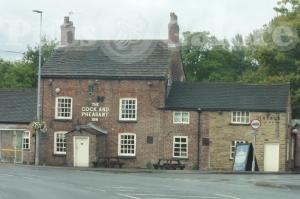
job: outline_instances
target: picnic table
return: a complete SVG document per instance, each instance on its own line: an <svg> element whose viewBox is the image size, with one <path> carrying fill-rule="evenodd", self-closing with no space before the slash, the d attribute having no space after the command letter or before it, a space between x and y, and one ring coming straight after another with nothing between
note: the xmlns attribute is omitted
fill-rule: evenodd
<svg viewBox="0 0 300 199"><path fill-rule="evenodd" d="M166 169L171 170L171 169L175 170L178 169L183 170L185 168L185 164L181 163L181 160L177 159L159 159L157 163L155 164L153 164L154 169Z"/></svg>
<svg viewBox="0 0 300 199"><path fill-rule="evenodd" d="M106 168L113 168L117 166L121 169L124 164L124 162L120 162L120 158L116 156L108 156L106 157L98 157L96 161L93 161L93 165L94 167L98 167L102 166Z"/></svg>

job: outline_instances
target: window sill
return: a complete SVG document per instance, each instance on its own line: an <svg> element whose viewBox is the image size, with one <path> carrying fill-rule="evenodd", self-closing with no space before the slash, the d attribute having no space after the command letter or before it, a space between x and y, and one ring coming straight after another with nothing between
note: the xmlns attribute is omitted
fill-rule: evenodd
<svg viewBox="0 0 300 199"><path fill-rule="evenodd" d="M54 121L63 122L71 122L73 120L71 119L59 119L55 118Z"/></svg>
<svg viewBox="0 0 300 199"><path fill-rule="evenodd" d="M53 153L53 156L61 157L65 157L67 155L65 154L61 154Z"/></svg>
<svg viewBox="0 0 300 199"><path fill-rule="evenodd" d="M118 120L119 123L137 123L137 120Z"/></svg>
<svg viewBox="0 0 300 199"><path fill-rule="evenodd" d="M23 149L23 151L27 151L26 152L31 150L29 149L31 148L27 149Z"/></svg>
<svg viewBox="0 0 300 199"><path fill-rule="evenodd" d="M234 126L248 126L251 124L247 123L243 124L244 123L229 123L229 125Z"/></svg>
<svg viewBox="0 0 300 199"><path fill-rule="evenodd" d="M172 157L172 160L189 160L189 158L187 157Z"/></svg>
<svg viewBox="0 0 300 199"><path fill-rule="evenodd" d="M122 156L118 155L118 158L121 159L136 159L136 156Z"/></svg>

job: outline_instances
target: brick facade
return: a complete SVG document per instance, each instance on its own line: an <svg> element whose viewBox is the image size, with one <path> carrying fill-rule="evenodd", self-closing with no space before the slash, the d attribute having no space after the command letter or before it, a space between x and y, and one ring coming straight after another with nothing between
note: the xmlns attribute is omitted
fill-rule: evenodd
<svg viewBox="0 0 300 199"><path fill-rule="evenodd" d="M49 164L62 165L66 164L71 165L69 156L67 159L61 155L54 155L54 132L59 131L70 131L76 128L76 125L92 122L90 117L81 117L81 111L83 106L90 107L92 102L96 102L97 96L105 96L105 101L100 103L102 107L109 107L108 117L100 118L98 122L94 122L94 124L108 131L106 138L106 147L104 152L106 156L117 156L118 134L126 132L132 133L136 133L137 137L137 152L135 161L129 160L128 161L132 167L144 167L148 161L156 161L158 155L157 139L152 146L146 144L147 136L151 136L158 137L161 131L160 127L162 115L158 108L163 107L165 98L165 85L164 81L157 80L149 81L141 81L137 80L133 81L125 80L120 81L116 80L103 80L95 81L93 80L52 80L51 85L47 79L43 81L43 120L47 122L48 130L48 138L42 141L41 161ZM119 99L128 97L137 98L137 121L129 122L119 121ZM67 96L73 98L73 116L71 120L55 120L55 98L58 96ZM95 82L95 93L89 93L88 88L91 81ZM60 94L55 92L56 88L60 88ZM71 145L69 138L67 146ZM89 160L94 161L94 157Z"/></svg>

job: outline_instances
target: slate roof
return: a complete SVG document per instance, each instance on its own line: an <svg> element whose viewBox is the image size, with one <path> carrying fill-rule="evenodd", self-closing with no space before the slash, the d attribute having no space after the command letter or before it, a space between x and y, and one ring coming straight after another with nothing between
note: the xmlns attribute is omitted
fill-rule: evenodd
<svg viewBox="0 0 300 199"><path fill-rule="evenodd" d="M36 117L36 104L37 100L36 89L0 89L0 123L29 123L33 121Z"/></svg>
<svg viewBox="0 0 300 199"><path fill-rule="evenodd" d="M219 111L257 111L268 112L275 111L282 112L286 111L288 105L289 91L290 87L289 84L266 85L258 84L249 84L227 83L207 83L185 82L174 82L171 89L166 102L166 109L196 109L201 108L202 110Z"/></svg>
<svg viewBox="0 0 300 199"><path fill-rule="evenodd" d="M90 41L79 40L70 46L58 48L44 65L42 68L42 77L69 78L79 78L126 79L163 79L167 74L170 54L168 48L167 42L164 40L102 40Z"/></svg>

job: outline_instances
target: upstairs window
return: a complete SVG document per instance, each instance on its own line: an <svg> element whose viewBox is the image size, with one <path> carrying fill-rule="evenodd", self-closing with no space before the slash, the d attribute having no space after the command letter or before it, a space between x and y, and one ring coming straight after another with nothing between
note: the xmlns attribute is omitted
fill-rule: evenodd
<svg viewBox="0 0 300 199"><path fill-rule="evenodd" d="M250 122L250 114L249 112L245 112L235 111L236 112L232 112L231 117L231 123L236 124L249 124Z"/></svg>
<svg viewBox="0 0 300 199"><path fill-rule="evenodd" d="M23 136L23 149L30 149L30 132L28 131L24 131Z"/></svg>
<svg viewBox="0 0 300 199"><path fill-rule="evenodd" d="M119 120L128 121L136 121L137 119L137 99L135 98L124 98L120 99L120 107L119 116Z"/></svg>
<svg viewBox="0 0 300 199"><path fill-rule="evenodd" d="M72 98L70 97L58 97L56 98L55 113L55 119L72 119Z"/></svg>
<svg viewBox="0 0 300 199"><path fill-rule="evenodd" d="M189 112L173 112L173 123L176 124L189 124L190 116Z"/></svg>

